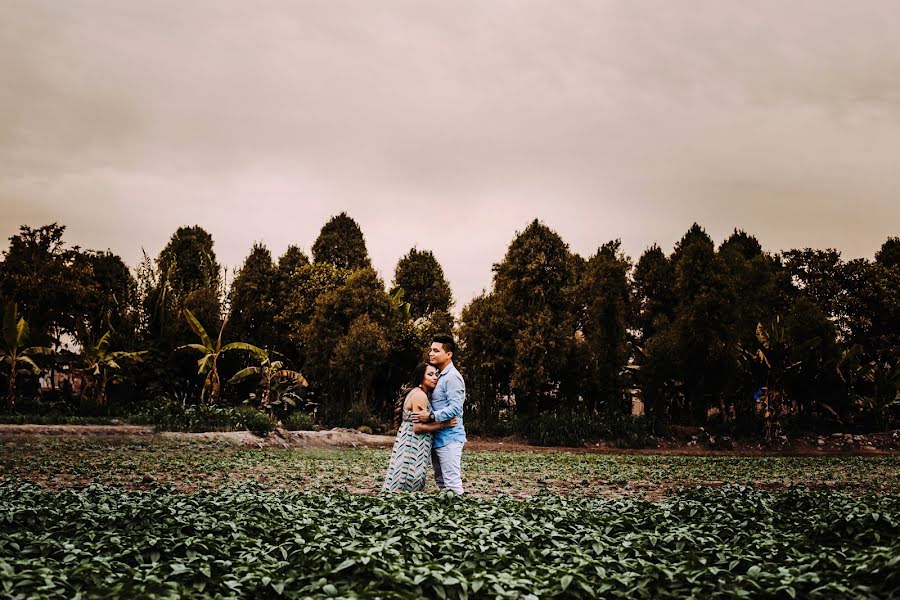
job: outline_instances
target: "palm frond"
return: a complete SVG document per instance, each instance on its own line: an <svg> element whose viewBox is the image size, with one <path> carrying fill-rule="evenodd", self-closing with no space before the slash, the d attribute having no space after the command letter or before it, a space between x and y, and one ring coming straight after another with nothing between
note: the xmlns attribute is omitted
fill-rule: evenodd
<svg viewBox="0 0 900 600"><path fill-rule="evenodd" d="M22 354L26 354L32 356L55 356L56 352L52 348L46 347L30 347L22 351Z"/></svg>
<svg viewBox="0 0 900 600"><path fill-rule="evenodd" d="M289 379L294 381L305 387L308 387L308 382L303 375L298 372L289 370L281 370L274 372L272 378L278 378Z"/></svg>
<svg viewBox="0 0 900 600"><path fill-rule="evenodd" d="M223 352L234 350L242 350L247 351L261 358L266 358L266 351L258 347L248 343L242 342L232 342L221 348L220 352L225 353Z"/></svg>
<svg viewBox="0 0 900 600"><path fill-rule="evenodd" d="M16 329L16 346L23 346L28 338L29 334L29 328L24 318L20 318L17 324Z"/></svg>
<svg viewBox="0 0 900 600"><path fill-rule="evenodd" d="M17 361L25 364L30 367L31 372L36 375L40 374L41 370L39 366L30 358L26 356L19 356Z"/></svg>
<svg viewBox="0 0 900 600"><path fill-rule="evenodd" d="M202 325L189 309L185 308L183 311L185 318L194 333L199 337L201 341L209 350L213 350L214 348L212 341Z"/></svg>
<svg viewBox="0 0 900 600"><path fill-rule="evenodd" d="M211 352L212 350L211 348L204 346L200 344L192 343L193 344L188 344L177 347L176 350L191 349L199 351L205 355Z"/></svg>
<svg viewBox="0 0 900 600"><path fill-rule="evenodd" d="M262 371L260 367L248 367L239 371L230 379L229 379L228 383L234 384L253 376L257 376L261 375Z"/></svg>

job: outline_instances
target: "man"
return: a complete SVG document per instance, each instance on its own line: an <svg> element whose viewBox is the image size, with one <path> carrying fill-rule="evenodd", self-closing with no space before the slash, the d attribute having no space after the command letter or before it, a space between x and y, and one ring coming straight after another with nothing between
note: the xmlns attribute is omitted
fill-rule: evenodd
<svg viewBox="0 0 900 600"><path fill-rule="evenodd" d="M463 406L465 398L465 386L463 378L452 362L453 355L456 349L456 345L451 335L434 335L429 354L429 360L439 371L439 378L431 398L431 411L422 411L414 414L413 419L419 422L442 422L457 418L457 425L434 431L432 447L432 460L436 484L441 489L449 489L458 494L462 494L461 460L463 447L467 440L463 423Z"/></svg>

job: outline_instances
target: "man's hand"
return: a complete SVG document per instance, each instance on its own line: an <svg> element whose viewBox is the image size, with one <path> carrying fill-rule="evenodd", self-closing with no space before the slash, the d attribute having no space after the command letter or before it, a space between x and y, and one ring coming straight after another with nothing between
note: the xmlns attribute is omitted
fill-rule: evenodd
<svg viewBox="0 0 900 600"><path fill-rule="evenodd" d="M417 412L413 412L411 417L413 422L420 423L428 423L430 420L429 416L430 414L428 410L424 410Z"/></svg>

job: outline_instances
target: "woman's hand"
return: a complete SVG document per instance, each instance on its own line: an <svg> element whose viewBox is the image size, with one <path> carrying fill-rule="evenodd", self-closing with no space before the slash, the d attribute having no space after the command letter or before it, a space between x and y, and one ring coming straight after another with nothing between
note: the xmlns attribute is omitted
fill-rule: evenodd
<svg viewBox="0 0 900 600"><path fill-rule="evenodd" d="M452 427L458 424L458 418L455 417L451 419L452 420L442 422L441 425L442 428L447 428Z"/></svg>

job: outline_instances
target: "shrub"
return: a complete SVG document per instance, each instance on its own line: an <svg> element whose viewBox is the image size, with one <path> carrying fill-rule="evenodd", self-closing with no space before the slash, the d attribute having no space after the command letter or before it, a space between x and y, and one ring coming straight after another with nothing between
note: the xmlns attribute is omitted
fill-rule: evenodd
<svg viewBox="0 0 900 600"><path fill-rule="evenodd" d="M282 423L285 429L292 431L311 431L315 429L315 424L312 415L301 411L295 411L283 419Z"/></svg>
<svg viewBox="0 0 900 600"><path fill-rule="evenodd" d="M361 433L368 434L372 434L372 428L366 425L362 425L357 428L357 430Z"/></svg>
<svg viewBox="0 0 900 600"><path fill-rule="evenodd" d="M186 393L175 392L161 395L144 407L141 411L129 418L131 423L152 425L159 431L203 432L208 431L230 431L244 428L241 415L236 408L210 406L204 403L194 404Z"/></svg>
<svg viewBox="0 0 900 600"><path fill-rule="evenodd" d="M65 425L110 425L114 424L112 418L106 417L91 417L53 413L39 415L29 414L11 414L0 415L0 423L4 424L8 424Z"/></svg>
<svg viewBox="0 0 900 600"><path fill-rule="evenodd" d="M583 446L588 439L599 437L594 432L595 428L590 413L575 411L553 411L539 414L535 417L518 420L517 428L526 438L529 444L544 446L557 446L578 447Z"/></svg>
<svg viewBox="0 0 900 600"><path fill-rule="evenodd" d="M276 425L276 421L273 417L254 408L247 406L234 409L237 414L240 425L255 435L262 437L266 436L273 431Z"/></svg>
<svg viewBox="0 0 900 600"><path fill-rule="evenodd" d="M529 444L544 446L559 446L580 447L590 440L606 440L619 447L637 448L655 445L655 438L651 435L646 418L627 415L609 415L595 414L585 411L560 410L542 413L530 419L519 419L515 421L515 429L525 436Z"/></svg>
<svg viewBox="0 0 900 600"><path fill-rule="evenodd" d="M508 410L502 409L497 417L491 418L484 418L475 410L469 411L468 409L464 415L464 424L467 434L487 436L490 437L504 437L512 435L516 433L515 420Z"/></svg>

